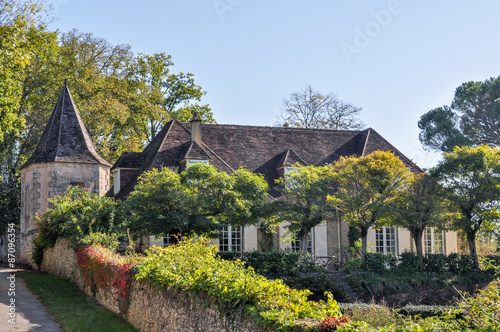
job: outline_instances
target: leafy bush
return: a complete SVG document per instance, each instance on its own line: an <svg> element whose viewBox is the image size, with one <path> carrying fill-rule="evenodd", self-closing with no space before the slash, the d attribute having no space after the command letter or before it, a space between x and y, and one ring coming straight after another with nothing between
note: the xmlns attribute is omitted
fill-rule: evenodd
<svg viewBox="0 0 500 332"><path fill-rule="evenodd" d="M388 255L380 253L367 253L365 262L367 271L378 272L382 272L397 266L397 258L393 255Z"/></svg>
<svg viewBox="0 0 500 332"><path fill-rule="evenodd" d="M346 265L345 267L347 271L362 271L363 269L363 260L360 258L348 258L350 259L346 260Z"/></svg>
<svg viewBox="0 0 500 332"><path fill-rule="evenodd" d="M398 264L398 269L409 272L414 272L419 270L419 260L418 256L416 252L408 251L404 251L401 255L401 261L399 265Z"/></svg>
<svg viewBox="0 0 500 332"><path fill-rule="evenodd" d="M165 248L154 247L147 250L146 255L137 266L137 272L135 276L137 280L147 280L159 286L169 286L188 293L195 293L202 292L212 296L223 311L233 311L241 307L245 308L246 314L259 316L267 324L275 325L275 330L282 330L300 325L304 321L318 323L328 317L341 318L340 308L330 294L326 303L322 301L318 302L307 301L307 296L312 293L307 290L294 290L289 288L280 280L272 281L255 273L252 268L245 268L242 261L227 261L222 259L217 255L215 246L206 246L207 240L200 239L192 242L182 242L178 245Z"/></svg>
<svg viewBox="0 0 500 332"><path fill-rule="evenodd" d="M82 240L87 241L92 241L92 238L83 239L93 233L102 233L110 235L123 233L126 229L126 226L123 209L121 203L109 197L101 197L96 194L88 192L79 188L73 188L64 196L49 200L54 206L40 217L38 217L36 222L38 229L34 242L33 260L36 264L40 264L43 258L43 250L54 245L58 237L67 238L73 238L75 244L79 244Z"/></svg>
<svg viewBox="0 0 500 332"><path fill-rule="evenodd" d="M424 270L430 272L443 272L447 271L447 265L446 256L442 254L426 254L423 259L424 265Z"/></svg>
<svg viewBox="0 0 500 332"><path fill-rule="evenodd" d="M344 315L354 322L364 321L374 328L386 326L396 323L396 318L393 313L391 309L386 306L382 305L378 305L373 303L341 303L339 305Z"/></svg>
<svg viewBox="0 0 500 332"><path fill-rule="evenodd" d="M499 273L500 271L500 255L487 255L483 260L483 264L488 272L493 273Z"/></svg>
<svg viewBox="0 0 500 332"><path fill-rule="evenodd" d="M368 300L372 299L372 294L378 300L384 297L392 294L417 292L423 290L441 289L441 288L459 284L465 285L491 281L493 278L489 273L476 272L465 274L455 274L457 275L438 273L433 274L411 273L395 270L382 273L365 273L349 274L348 281L350 286L364 298Z"/></svg>
<svg viewBox="0 0 500 332"><path fill-rule="evenodd" d="M474 262L471 256L469 255L461 255L456 253L452 253L446 257L447 263L448 271L456 273L463 273L472 271L474 268Z"/></svg>
<svg viewBox="0 0 500 332"><path fill-rule="evenodd" d="M336 281L328 275L324 273L316 275L297 276L283 277L281 278L285 284L291 288L301 290L309 289L312 293L309 297L310 300L327 300L325 292L331 293L337 301L346 302L350 300L345 290L342 286L338 285Z"/></svg>
<svg viewBox="0 0 500 332"><path fill-rule="evenodd" d="M258 273L283 274L295 275L299 273L320 272L324 271L323 267L315 263L313 258L311 255L300 252L296 252L289 250L278 251L278 250L268 252L256 251L243 252L245 253L226 252L218 253L221 258L228 260L234 260L238 259L250 266Z"/></svg>

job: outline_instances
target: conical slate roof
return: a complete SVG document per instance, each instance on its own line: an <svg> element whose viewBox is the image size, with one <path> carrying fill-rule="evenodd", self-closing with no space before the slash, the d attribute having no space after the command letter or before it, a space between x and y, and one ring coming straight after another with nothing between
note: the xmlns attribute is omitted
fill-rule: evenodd
<svg viewBox="0 0 500 332"><path fill-rule="evenodd" d="M111 164L98 155L94 148L90 137L85 127L65 81L64 86L43 133L33 154L29 159L22 167L22 169L32 164L40 163L55 162L84 163L100 164L111 167Z"/></svg>

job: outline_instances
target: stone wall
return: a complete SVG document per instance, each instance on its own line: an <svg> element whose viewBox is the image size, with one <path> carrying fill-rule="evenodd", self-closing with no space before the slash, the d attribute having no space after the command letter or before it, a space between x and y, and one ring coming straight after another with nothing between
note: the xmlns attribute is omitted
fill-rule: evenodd
<svg viewBox="0 0 500 332"><path fill-rule="evenodd" d="M244 313L229 318L223 315L215 305L213 299L206 295L188 296L171 288L161 288L143 281L132 281L126 305L115 300L112 291L103 291L99 289L92 289L86 285L78 265L75 250L71 248L68 239L59 239L54 247L45 250L43 262L39 268L44 272L68 278L88 295L95 298L101 305L121 315L139 331L183 331L187 332L204 331L211 332L224 331L259 332L270 331L248 320L242 321Z"/></svg>

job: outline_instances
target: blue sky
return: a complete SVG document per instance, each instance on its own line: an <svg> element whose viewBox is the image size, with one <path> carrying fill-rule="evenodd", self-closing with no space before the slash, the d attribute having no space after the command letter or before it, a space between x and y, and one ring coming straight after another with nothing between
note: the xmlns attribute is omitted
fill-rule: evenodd
<svg viewBox="0 0 500 332"><path fill-rule="evenodd" d="M103 37L113 44L130 44L134 52L150 54L162 52L173 55L174 71L190 72L207 93L202 102L210 104L218 123L261 125L273 125L282 109L282 100L307 84L324 93L333 92L341 99L363 108L361 119L367 126L376 130L421 167L432 167L439 159L440 155L424 152L419 142L417 122L422 114L435 107L450 104L456 87L467 81L480 81L500 75L500 1L450 1L385 0L359 1L322 0L309 1L289 0L264 1L260 0L140 0L52 0L57 18L49 27L54 30L68 31L74 28Z"/></svg>

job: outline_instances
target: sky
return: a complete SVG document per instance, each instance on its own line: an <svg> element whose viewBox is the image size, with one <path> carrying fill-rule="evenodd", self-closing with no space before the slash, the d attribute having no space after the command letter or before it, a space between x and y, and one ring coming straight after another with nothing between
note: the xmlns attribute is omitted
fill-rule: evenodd
<svg viewBox="0 0 500 332"><path fill-rule="evenodd" d="M201 102L210 104L217 123L268 126L274 126L283 109L283 100L308 85L323 93L333 92L340 99L363 109L360 116L365 125L375 130L421 167L428 168L436 164L442 155L424 151L418 139L418 121L421 115L434 108L451 104L455 89L464 82L481 81L500 75L500 1L367 0L363 1L319 0L310 1L286 0L141 0L51 0L57 19L48 25L51 30L69 31L75 28L84 32L91 32L113 44L130 44L134 53L153 54L163 52L171 55L174 62L173 72L191 72L207 94Z"/></svg>

